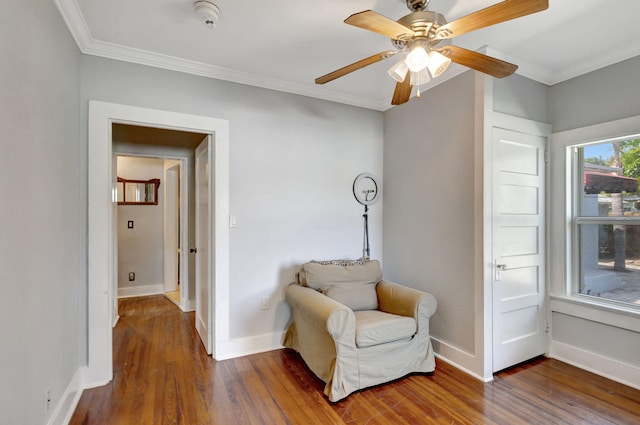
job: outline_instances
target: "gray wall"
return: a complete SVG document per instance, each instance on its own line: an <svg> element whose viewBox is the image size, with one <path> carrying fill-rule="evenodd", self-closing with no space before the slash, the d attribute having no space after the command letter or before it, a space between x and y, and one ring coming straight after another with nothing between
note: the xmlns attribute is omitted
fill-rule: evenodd
<svg viewBox="0 0 640 425"><path fill-rule="evenodd" d="M553 86L550 92L549 105L549 115L552 119L553 131L558 132L616 120L623 118L640 115L640 87L638 75L640 68L640 56L613 65L584 75Z"/></svg>
<svg viewBox="0 0 640 425"><path fill-rule="evenodd" d="M293 280L299 265L311 259L355 258L361 255L362 233L362 210L353 198L351 184L358 173L371 172L382 177L383 113L284 93L95 57L83 57L81 65L83 117L87 115L86 106L89 99L226 119L230 126L230 213L236 215L238 226L230 232L230 336L235 339L282 332L289 318L289 312L282 298L284 287ZM380 258L382 253L382 204L376 204L370 211L372 256ZM271 310L260 310L260 296L272 296Z"/></svg>
<svg viewBox="0 0 640 425"><path fill-rule="evenodd" d="M385 134L384 157L384 269L386 278L434 294L438 302L438 309L431 322L431 334L439 340L470 353L474 352L474 223L474 72L467 72L439 85L406 104L386 111L384 115Z"/></svg>
<svg viewBox="0 0 640 425"><path fill-rule="evenodd" d="M86 198L79 183L83 178L79 164L85 160L80 149L79 53L52 1L3 0L0 18L0 168L0 266L2 282L0 341L0 423L7 425L41 424L47 421L44 409L44 393L51 389L52 409L56 406L82 361L79 354L86 302L82 296L86 282L85 225Z"/></svg>
<svg viewBox="0 0 640 425"><path fill-rule="evenodd" d="M156 157L178 157L186 159L184 174L182 178L188 178L188 192L190 195L188 201L188 243L187 248L195 246L195 168L195 156L194 149L179 146L179 142L175 146L157 145L146 143L138 143L128 140L114 140L112 146L114 153L125 155ZM190 301L195 301L195 260L193 255L188 255L188 273L189 297Z"/></svg>
<svg viewBox="0 0 640 425"><path fill-rule="evenodd" d="M118 177L136 180L160 179L160 185L158 191L157 205L118 205L117 210L118 227L117 231L118 255L118 288L127 288L159 286L162 292L164 284L164 159L137 157L118 156L118 163L117 167ZM129 281L129 272L135 273L135 281ZM127 223L133 220L133 228L129 228Z"/></svg>
<svg viewBox="0 0 640 425"><path fill-rule="evenodd" d="M614 360L640 371L640 357L638 351L640 344L640 319L632 314L603 313L603 309L584 307L578 308L562 300L566 289L564 265L562 261L564 254L564 194L562 173L559 178L550 180L549 184L554 202L550 202L551 224L557 231L551 233L549 242L552 248L550 257L551 279L551 292L559 297L552 312L552 344L560 344L565 352L579 353L579 357L566 359L580 365L586 365L597 371ZM550 87L549 108L554 133L617 120L640 115L640 56ZM563 166L555 166L554 161L564 161L562 148L554 150L552 146L551 165L559 171ZM637 377L617 376L621 380L635 381L636 386L640 385ZM593 357L605 358L608 362L594 361L592 365L584 364ZM600 317L610 320L611 324L597 323Z"/></svg>
<svg viewBox="0 0 640 425"><path fill-rule="evenodd" d="M549 87L541 83L536 82L528 78L515 74L507 78L497 79L492 79L493 89L493 110L502 113L526 119L544 123L550 123L550 119L548 111Z"/></svg>

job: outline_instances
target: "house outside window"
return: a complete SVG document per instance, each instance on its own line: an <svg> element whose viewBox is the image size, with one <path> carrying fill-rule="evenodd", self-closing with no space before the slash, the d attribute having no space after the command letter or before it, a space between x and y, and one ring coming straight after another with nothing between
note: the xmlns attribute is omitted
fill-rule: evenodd
<svg viewBox="0 0 640 425"><path fill-rule="evenodd" d="M640 312L640 194L637 181L640 177L640 138L611 140L572 148L573 160L573 210L572 214L573 254L573 293L606 303L637 307Z"/></svg>

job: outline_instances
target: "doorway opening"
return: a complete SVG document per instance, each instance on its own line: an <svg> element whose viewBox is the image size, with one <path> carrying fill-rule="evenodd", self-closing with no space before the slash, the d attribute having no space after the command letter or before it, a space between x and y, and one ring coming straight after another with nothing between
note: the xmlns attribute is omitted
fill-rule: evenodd
<svg viewBox="0 0 640 425"><path fill-rule="evenodd" d="M193 183L194 152L199 143L208 136L203 133L118 123L112 123L112 149L117 162L114 178L142 180L157 178L159 182L157 205L119 205L114 213L117 243L117 261L120 266L114 274L118 280L118 297L140 296L156 294L163 294L185 312L194 310L194 261L188 250L194 246L194 208ZM120 240L125 241L125 247L120 244Z"/></svg>
<svg viewBox="0 0 640 425"><path fill-rule="evenodd" d="M113 345L111 328L117 317L117 303L114 307L117 290L115 275L114 224L114 199L116 183L113 178L114 158L112 142L113 124L120 124L185 131L206 134L211 146L211 159L210 168L213 183L210 188L212 207L209 225L215 237L209 259L213 265L213 273L208 277L209 295L207 302L210 314L209 330L212 343L212 355L216 358L225 358L224 345L229 339L229 231L228 227L229 207L229 144L228 121L214 118L94 101L89 101L88 143L88 283L87 294L88 301L87 324L87 366L83 371L83 388L89 388L103 385L111 381L113 374L112 354Z"/></svg>
<svg viewBox="0 0 640 425"><path fill-rule="evenodd" d="M188 179L181 179L182 168L188 176L187 167L190 157L174 158L121 154L117 153L116 158L117 197L118 204L114 212L115 232L114 236L117 249L117 274L117 298L125 298L160 294L164 294L184 311L190 311L187 301L190 297L189 284L188 249L180 249L188 246L189 224ZM139 192L146 192L150 185L155 190L153 202L140 202L131 198L136 195L146 201ZM184 185L181 191L180 183ZM124 186L121 181L127 182Z"/></svg>

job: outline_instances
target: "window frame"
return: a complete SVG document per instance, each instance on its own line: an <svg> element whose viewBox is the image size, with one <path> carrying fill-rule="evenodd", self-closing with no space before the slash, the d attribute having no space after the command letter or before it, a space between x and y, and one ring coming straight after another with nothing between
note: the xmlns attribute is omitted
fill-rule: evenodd
<svg viewBox="0 0 640 425"><path fill-rule="evenodd" d="M566 252L567 265L566 293L570 298L583 301L589 304L605 307L611 307L617 310L622 310L640 315L640 305L624 302L589 294L584 294L580 292L582 276L582 258L580 238L580 225L635 225L640 226L640 217L619 217L585 216L581 215L581 202L584 191L584 180L582 176L584 172L584 158L583 149L588 146L640 138L640 133L621 137L606 138L579 143L574 143L566 145L567 159L567 165L566 198L568 210L567 236L568 240Z"/></svg>

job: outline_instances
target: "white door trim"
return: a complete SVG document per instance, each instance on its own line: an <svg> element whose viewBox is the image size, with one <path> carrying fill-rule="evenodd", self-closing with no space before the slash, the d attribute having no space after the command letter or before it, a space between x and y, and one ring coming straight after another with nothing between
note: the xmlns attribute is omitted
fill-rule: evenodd
<svg viewBox="0 0 640 425"><path fill-rule="evenodd" d="M210 302L213 313L215 329L212 354L217 357L217 348L229 339L229 230L228 226L229 208L229 125L227 120L96 101L89 101L88 150L88 284L87 292L88 302L87 326L88 330L87 351L88 364L83 375L83 387L88 388L103 385L109 382L113 375L112 352L111 301L114 295L113 256L113 232L111 220L112 186L112 144L111 127L114 122L204 133L213 135L214 163L210 166L215 176L215 207L212 226L216 234L214 251L212 258L215 272L212 278L212 298Z"/></svg>
<svg viewBox="0 0 640 425"><path fill-rule="evenodd" d="M485 109L484 122L484 149L483 158L484 162L483 175L483 218L483 264L484 292L483 296L484 304L484 321L483 344L484 351L483 366L483 377L486 382L493 379L493 274L494 269L492 251L493 253L493 212L492 208L493 202L493 153L492 132L495 127L541 136L547 138L547 150L551 131L551 125ZM546 168L545 185L548 180L549 166ZM546 268L545 282L548 287L548 268ZM546 207L545 215L548 216L548 203L545 201ZM545 233L549 231L547 226Z"/></svg>

